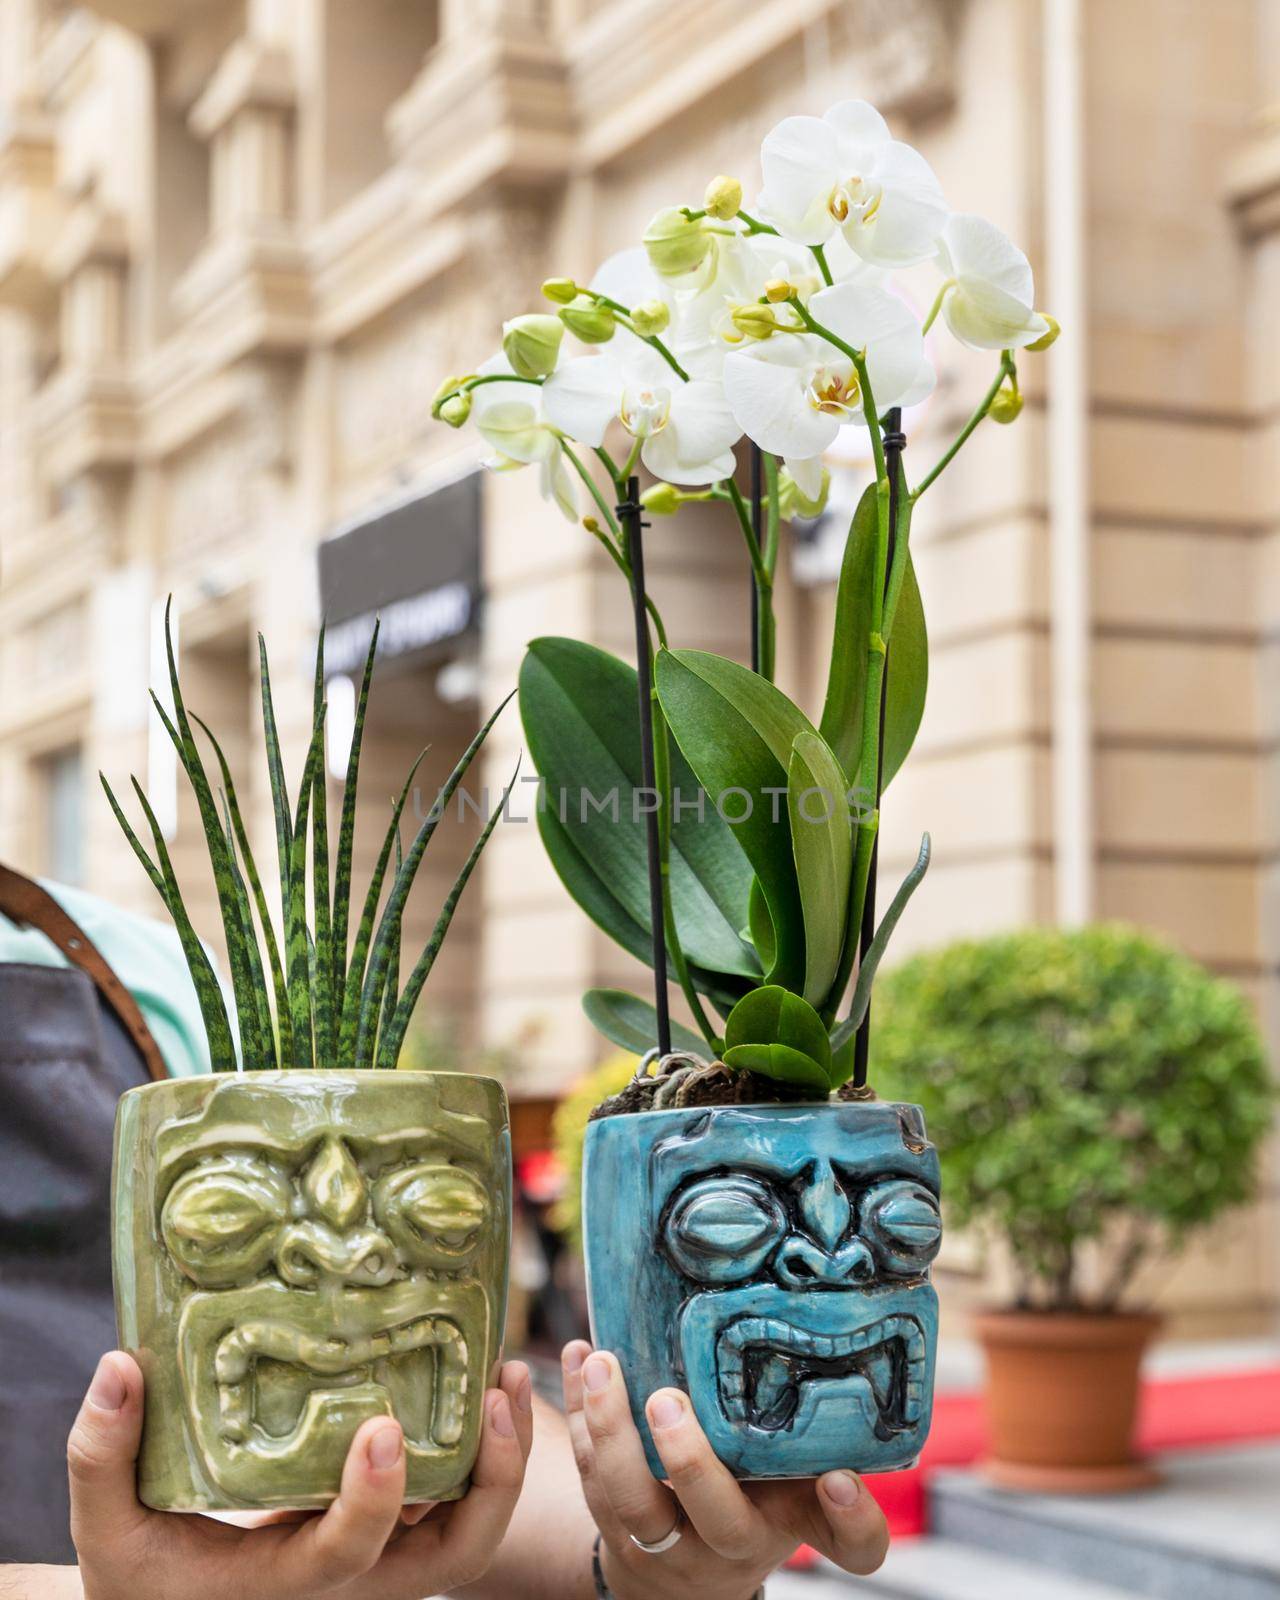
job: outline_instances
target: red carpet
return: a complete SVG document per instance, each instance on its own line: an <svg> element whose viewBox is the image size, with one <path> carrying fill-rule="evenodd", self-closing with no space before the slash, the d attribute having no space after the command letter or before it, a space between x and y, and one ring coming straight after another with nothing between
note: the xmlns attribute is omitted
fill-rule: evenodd
<svg viewBox="0 0 1280 1600"><path fill-rule="evenodd" d="M1143 1384L1138 1429L1139 1447L1144 1454L1280 1437L1280 1370L1280 1366L1218 1374L1152 1379ZM921 1533L927 1528L927 1478L932 1468L969 1465L985 1453L986 1435L980 1395L952 1393L936 1397L931 1433L919 1466L906 1472L868 1476L867 1484L885 1512L895 1537Z"/></svg>

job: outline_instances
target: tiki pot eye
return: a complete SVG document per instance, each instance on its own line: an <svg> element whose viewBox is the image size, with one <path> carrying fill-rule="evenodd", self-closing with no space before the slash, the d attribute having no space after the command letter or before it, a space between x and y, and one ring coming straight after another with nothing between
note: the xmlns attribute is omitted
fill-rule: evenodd
<svg viewBox="0 0 1280 1600"><path fill-rule="evenodd" d="M861 1232L890 1270L906 1274L922 1272L936 1255L941 1244L942 1224L937 1199L930 1190L918 1182L895 1180L878 1184L864 1196L861 1209Z"/></svg>
<svg viewBox="0 0 1280 1600"><path fill-rule="evenodd" d="M786 1217L780 1202L764 1184L745 1176L704 1179L683 1192L668 1218L665 1233L666 1250L677 1268L688 1277L706 1283L723 1284L746 1279L758 1271L786 1233Z"/></svg>
<svg viewBox="0 0 1280 1600"><path fill-rule="evenodd" d="M478 1178L465 1169L442 1163L419 1163L391 1174L375 1187L374 1212L380 1224L412 1259L429 1266L446 1269L458 1266L473 1250L490 1215L490 1200Z"/></svg>
<svg viewBox="0 0 1280 1600"><path fill-rule="evenodd" d="M173 1185L162 1207L161 1226L166 1245L182 1271L204 1287L220 1287L250 1279L270 1260L280 1225L289 1217L291 1190L286 1177L253 1158L232 1156L192 1168Z"/></svg>

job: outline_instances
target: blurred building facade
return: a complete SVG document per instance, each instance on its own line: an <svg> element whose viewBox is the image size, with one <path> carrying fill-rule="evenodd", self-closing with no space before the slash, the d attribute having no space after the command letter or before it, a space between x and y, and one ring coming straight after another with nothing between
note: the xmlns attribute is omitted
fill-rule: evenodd
<svg viewBox="0 0 1280 1600"><path fill-rule="evenodd" d="M930 496L912 532L933 640L929 704L917 751L886 805L885 874L904 866L928 826L936 856L900 946L1060 916L1107 915L1151 925L1247 989L1280 1045L1280 19L1258 0L508 0L0 0L0 854L150 911L156 908L96 789L99 767L120 791L135 771L156 794L204 933L217 938L199 828L146 708L146 686L158 680L160 607L172 592L188 699L220 732L265 852L272 835L257 703L257 631L268 639L286 758L298 773L310 717L310 660L322 604L333 628L335 673L348 674L374 610L396 625L368 735L360 857L368 866L390 795L425 742L424 796L512 683L527 639L556 630L627 652L630 623L616 577L591 540L541 503L525 474L477 477L478 440L431 423L428 404L443 374L473 370L550 273L585 275L664 204L695 199L719 170L755 183L758 140L780 116L863 95L928 154L955 208L982 210L1029 247L1049 310L1087 309L1089 334L1023 366L1029 406L1015 429L986 426ZM499 828L433 982L435 1005L459 1020L465 1043L511 1051L516 1093L552 1095L600 1052L577 1003L582 988L637 976L575 910L544 861L532 826ZM1280 1291L1275 1159L1262 1205L1228 1222L1164 1287L1187 1328L1274 1328ZM735 533L711 520L653 529L650 572L673 636L732 653L746 649L747 582ZM812 705L831 615L830 550L819 529L781 585L780 668L788 688ZM940 390L909 445L926 463L965 416L990 364L940 345ZM468 842L459 828L432 862L416 916L425 927ZM514 708L498 725L484 767L496 793L521 744Z"/></svg>

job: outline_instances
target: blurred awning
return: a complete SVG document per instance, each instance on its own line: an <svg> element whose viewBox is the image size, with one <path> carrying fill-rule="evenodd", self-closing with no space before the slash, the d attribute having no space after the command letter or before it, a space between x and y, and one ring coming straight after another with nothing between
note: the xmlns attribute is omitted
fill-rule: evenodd
<svg viewBox="0 0 1280 1600"><path fill-rule="evenodd" d="M375 618L381 618L378 659L412 656L426 660L447 658L478 627L480 600L480 474L472 473L454 482L376 509L364 518L347 524L318 547L321 608L326 621L326 668L330 674L355 672L362 664Z"/></svg>

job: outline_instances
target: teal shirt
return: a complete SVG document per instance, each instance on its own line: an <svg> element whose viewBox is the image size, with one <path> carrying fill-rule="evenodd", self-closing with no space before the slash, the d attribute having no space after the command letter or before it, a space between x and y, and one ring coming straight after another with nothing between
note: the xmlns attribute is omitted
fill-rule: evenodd
<svg viewBox="0 0 1280 1600"><path fill-rule="evenodd" d="M210 1071L208 1044L197 997L176 930L162 922L122 910L85 891L42 880L42 886L84 930L135 999L154 1037L170 1074L176 1078ZM0 915L0 962L55 966L68 966L66 959L44 935L31 928L20 929Z"/></svg>

